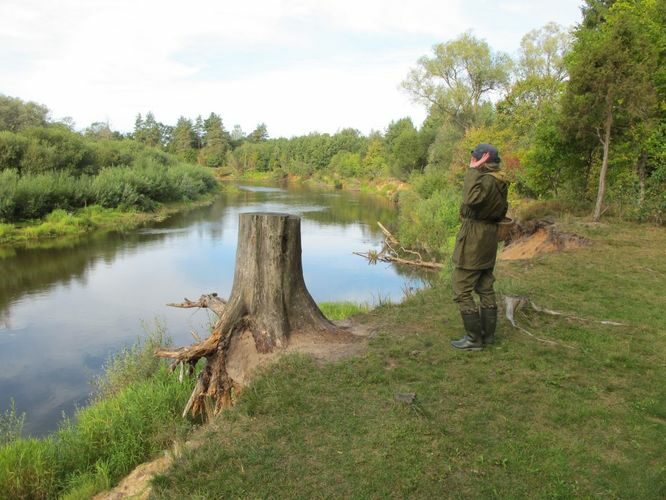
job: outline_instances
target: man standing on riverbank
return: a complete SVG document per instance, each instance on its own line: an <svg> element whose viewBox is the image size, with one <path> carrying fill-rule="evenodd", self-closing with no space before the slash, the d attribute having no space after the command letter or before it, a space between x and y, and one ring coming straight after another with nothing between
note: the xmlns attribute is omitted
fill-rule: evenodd
<svg viewBox="0 0 666 500"><path fill-rule="evenodd" d="M504 177L504 172L500 170L500 159L497 148L489 144L478 144L471 153L470 163L465 175L463 187L463 196L460 211L462 225L456 239L453 255L454 269L452 279L454 299L459 308L464 326L465 334L461 339L450 342L454 348L466 350L481 350L483 346L494 342L497 319L497 307L493 284L495 280L493 273L496 259L498 240L498 222L504 218L508 209L508 183ZM473 291L480 297L480 309L476 306Z"/></svg>

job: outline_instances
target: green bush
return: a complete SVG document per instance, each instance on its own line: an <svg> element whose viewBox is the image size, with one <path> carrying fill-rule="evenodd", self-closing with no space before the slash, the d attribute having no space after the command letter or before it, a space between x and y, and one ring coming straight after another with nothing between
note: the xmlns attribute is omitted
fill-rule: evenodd
<svg viewBox="0 0 666 500"><path fill-rule="evenodd" d="M212 173L204 168L187 164L177 164L167 167L154 162L145 161L141 167L110 167L102 169L96 177L84 175L77 177L64 172L46 172L41 174L20 176L15 169L0 171L0 221L15 221L42 218L55 209L72 210L94 204L107 208L149 211L154 209L157 203L191 200L207 192L213 191L217 185Z"/></svg>
<svg viewBox="0 0 666 500"><path fill-rule="evenodd" d="M0 170L12 169L19 170L21 165L21 162L30 141L29 139L18 134L7 131L0 131Z"/></svg>
<svg viewBox="0 0 666 500"><path fill-rule="evenodd" d="M19 177L14 194L14 211L13 216L10 220L21 220L41 218L57 208L68 210L80 207L91 201L90 184L90 179L86 177L77 178L62 172L52 172L35 175L28 175Z"/></svg>
<svg viewBox="0 0 666 500"><path fill-rule="evenodd" d="M428 166L424 170L423 174L419 173L413 173L410 177L409 182L413 187L414 190L419 194L421 198L426 199L430 198L435 192L445 190L449 188L451 184L449 178L448 173L444 168L432 166Z"/></svg>
<svg viewBox="0 0 666 500"><path fill-rule="evenodd" d="M361 176L362 170L360 154L347 151L340 151L332 157L328 167L334 172L346 178L353 177L357 177Z"/></svg>
<svg viewBox="0 0 666 500"><path fill-rule="evenodd" d="M93 151L88 142L81 135L61 126L38 127L27 129L21 134L31 140L21 162L21 173L37 173L47 171L66 171L73 174L84 173L87 168L93 164L94 158Z"/></svg>
<svg viewBox="0 0 666 500"><path fill-rule="evenodd" d="M146 147L137 154L132 166L139 167L144 167L156 164L163 166L171 166L177 163L177 158L156 148Z"/></svg>
<svg viewBox="0 0 666 500"><path fill-rule="evenodd" d="M422 249L433 257L441 259L452 250L452 244L459 226L459 213L460 195L457 189L448 188L433 192L429 198L421 198L415 191L406 191L401 194L399 199L398 238L403 246L413 249Z"/></svg>
<svg viewBox="0 0 666 500"><path fill-rule="evenodd" d="M7 221L14 220L15 206L16 202L15 198L16 190L19 178L18 171L14 169L0 171L0 221Z"/></svg>
<svg viewBox="0 0 666 500"><path fill-rule="evenodd" d="M100 140L91 142L92 149L96 167L95 171L99 171L103 167L112 167L132 164L145 147L138 142L127 139L122 141L108 140Z"/></svg>

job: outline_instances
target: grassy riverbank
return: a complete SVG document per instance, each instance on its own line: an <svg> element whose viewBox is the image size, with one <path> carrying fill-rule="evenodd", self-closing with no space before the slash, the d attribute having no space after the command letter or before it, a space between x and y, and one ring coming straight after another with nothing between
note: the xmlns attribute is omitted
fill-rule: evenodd
<svg viewBox="0 0 666 500"><path fill-rule="evenodd" d="M131 211L103 207L96 205L77 210L67 211L60 209L55 210L41 220L16 224L6 224L0 223L0 245L42 244L46 241L78 236L95 231L129 231L149 223L162 220L175 213L210 204L214 198L214 194L209 194L192 201L185 201L163 204L151 212Z"/></svg>
<svg viewBox="0 0 666 500"><path fill-rule="evenodd" d="M211 174L219 182L215 192L201 195L193 200L163 203L159 204L151 211L144 211L136 209L106 208L99 205L92 205L84 208L67 210L57 208L40 219L17 223L0 223L0 246L25 245L39 245L52 240L78 236L95 231L129 231L149 223L162 220L175 213L210 204L218 191L233 193L238 190L229 181L269 183L284 181L299 183L318 188L336 188L334 179L316 177L304 179L298 177L276 178L274 174L268 173L249 172L243 176L231 175L227 169L211 169ZM391 198L399 191L405 188L404 184L397 180L377 182L355 180L351 183L338 188L353 191L359 191Z"/></svg>
<svg viewBox="0 0 666 500"><path fill-rule="evenodd" d="M13 409L0 414L0 498L53 498L86 499L98 492L109 488L136 466L177 443L184 441L199 422L181 418L181 413L191 391L189 383L180 383L177 376L167 370L166 362L158 360L153 353L158 346L170 344L162 326L156 324L153 330L135 344L114 355L107 363L103 375L94 380L94 397L89 406L79 409L74 417L63 421L58 431L43 439L24 438L20 437L25 415L18 414ZM344 302L319 304L330 319L341 319L358 312L368 310L367 306Z"/></svg>
<svg viewBox="0 0 666 500"><path fill-rule="evenodd" d="M0 447L0 498L68 498L89 498L91 494L109 487L134 467L172 444L175 440L184 439L193 423L182 419L180 414L191 390L177 380L153 355L155 348L166 340L159 328L149 336L132 347L118 353L108 362L104 376L96 381L96 395L91 405L77 411L74 418L63 421L59 430L45 439L21 438L12 440ZM10 418L9 423L20 424L20 418ZM15 435L18 429L13 429L11 434Z"/></svg>
<svg viewBox="0 0 666 500"><path fill-rule="evenodd" d="M157 498L260 497L397 497L426 498L457 497L536 498L602 497L617 498L663 498L666 493L666 468L662 459L666 443L666 394L663 389L666 372L664 292L666 230L650 226L568 224L568 228L593 239L593 245L578 251L540 256L528 262L502 263L497 272L502 293L529 296L535 303L582 319L558 317L525 310L517 314L518 323L535 337L500 322L500 344L477 354L451 350L448 340L460 334L459 320L446 281L397 305L387 305L361 316L363 321L378 331L365 356L324 367L298 355L286 358L253 382L236 407L220 416L205 433L202 446L179 459L169 472L155 481ZM396 401L395 394L409 392L417 393L412 405ZM606 319L624 324L620 327L601 323Z"/></svg>
<svg viewBox="0 0 666 500"><path fill-rule="evenodd" d="M500 344L479 353L458 352L449 347L449 339L460 335L459 321L446 278L398 305L386 304L372 311L350 304L322 304L325 314L336 319L352 314L376 332L365 355L324 367L303 356L289 356L261 374L242 395L238 404L192 436L203 445L179 458L168 472L154 480L156 498L262 497L561 498L577 497L662 498L666 492L666 468L663 462L666 419L666 343L663 281L666 271L663 255L666 230L652 226L592 225L569 220L562 228L592 238L593 245L576 251L538 256L531 261L502 262L496 270L502 294L527 296L538 305L566 313L564 318L524 309L517 314L517 322L527 333L500 321ZM20 439L0 448L0 491L13 498L86 497L111 485L134 466L191 435L192 424L178 416L191 389L154 363L151 347L121 353L110 366L97 403L78 412L76 420L46 440ZM413 403L396 401L397 393L416 393Z"/></svg>

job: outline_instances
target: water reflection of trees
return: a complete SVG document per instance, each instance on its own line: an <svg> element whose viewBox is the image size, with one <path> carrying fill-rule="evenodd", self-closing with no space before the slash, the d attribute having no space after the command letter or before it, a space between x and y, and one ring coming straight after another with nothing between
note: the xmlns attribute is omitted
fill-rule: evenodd
<svg viewBox="0 0 666 500"><path fill-rule="evenodd" d="M70 239L33 248L17 248L11 257L0 258L0 318L7 324L9 320L9 306L21 296L47 292L57 285L68 285L74 282L85 283L86 274L97 262L102 261L109 263L114 261L119 251L134 248L146 242L162 239L166 235L156 234L149 235L133 233L121 234L107 233L84 238Z"/></svg>
<svg viewBox="0 0 666 500"><path fill-rule="evenodd" d="M0 256L0 321L9 322L10 304L25 295L47 292L57 285L67 285L73 282L85 282L87 272L101 260L110 264L117 258L119 251L138 251L145 244L175 237L186 237L187 231L178 232L174 230L200 225L199 231L216 240L221 240L224 227L223 221L232 212L241 212L243 208L265 204L277 205L292 213L300 213L305 220L313 221L321 225L360 225L361 230L372 236L378 235L377 221L390 225L396 218L394 206L390 201L368 194L318 190L305 187L291 187L284 191L246 191L221 195L212 205L198 208L176 214L163 221L152 224L149 230L119 234L110 233L42 244L34 248L17 248ZM414 270L396 267L396 271L403 276L411 278L420 276Z"/></svg>

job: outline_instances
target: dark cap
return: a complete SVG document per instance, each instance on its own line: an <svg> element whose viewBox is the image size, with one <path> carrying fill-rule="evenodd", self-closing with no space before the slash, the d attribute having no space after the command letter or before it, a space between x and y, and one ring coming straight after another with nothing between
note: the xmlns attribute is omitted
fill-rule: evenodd
<svg viewBox="0 0 666 500"><path fill-rule="evenodd" d="M471 154L477 161L482 157L484 153L489 153L490 156L488 161L498 163L501 161L497 148L490 144L482 143L477 145L471 152Z"/></svg>

